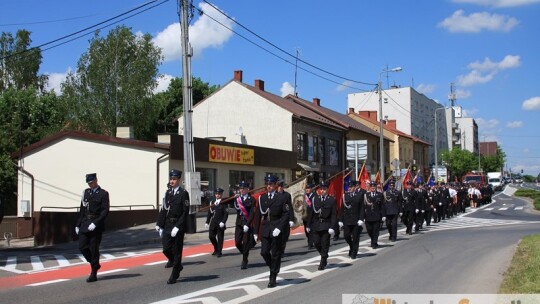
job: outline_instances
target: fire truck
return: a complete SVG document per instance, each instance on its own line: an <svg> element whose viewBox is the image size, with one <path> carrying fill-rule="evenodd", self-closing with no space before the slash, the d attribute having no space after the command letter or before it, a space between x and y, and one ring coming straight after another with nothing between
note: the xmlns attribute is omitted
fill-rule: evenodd
<svg viewBox="0 0 540 304"><path fill-rule="evenodd" d="M471 184L469 183L480 184L487 184L488 182L488 178L486 174L482 172L480 172L473 171L465 174L462 178L462 183Z"/></svg>

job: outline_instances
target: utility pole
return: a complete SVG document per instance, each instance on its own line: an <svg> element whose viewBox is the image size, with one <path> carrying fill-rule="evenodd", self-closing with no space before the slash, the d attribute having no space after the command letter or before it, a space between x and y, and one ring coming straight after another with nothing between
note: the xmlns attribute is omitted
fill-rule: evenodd
<svg viewBox="0 0 540 304"><path fill-rule="evenodd" d="M192 94L192 79L191 66L192 48L189 41L189 26L190 20L193 15L192 10L192 0L178 0L180 22L181 28L182 64L183 92L183 114L184 118L183 123L184 133L183 131L184 165L184 185L186 190L189 194L190 202L190 213L187 232L196 233L196 208L201 205L200 177L200 173L195 171L194 144L192 126L193 103Z"/></svg>
<svg viewBox="0 0 540 304"><path fill-rule="evenodd" d="M296 53L295 69L294 86L294 96L298 96L297 89L297 76L298 60L299 52L297 48Z"/></svg>

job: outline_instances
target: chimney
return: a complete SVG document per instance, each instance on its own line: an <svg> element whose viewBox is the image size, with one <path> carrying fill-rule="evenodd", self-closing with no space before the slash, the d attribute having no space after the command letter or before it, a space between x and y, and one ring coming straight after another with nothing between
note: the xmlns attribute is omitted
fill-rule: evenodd
<svg viewBox="0 0 540 304"><path fill-rule="evenodd" d="M359 111L359 115L362 117L367 118L369 120L379 121L378 120L377 115L377 111Z"/></svg>
<svg viewBox="0 0 540 304"><path fill-rule="evenodd" d="M238 70L234 71L234 80L237 81L242 82L243 80L243 71L241 70Z"/></svg>
<svg viewBox="0 0 540 304"><path fill-rule="evenodd" d="M349 108L348 110L348 114L350 114L355 113L354 108Z"/></svg>
<svg viewBox="0 0 540 304"><path fill-rule="evenodd" d="M116 137L121 138L134 139L134 133L133 126L118 126L116 132Z"/></svg>
<svg viewBox="0 0 540 304"><path fill-rule="evenodd" d="M320 106L320 99L318 98L313 98L313 104L317 105L315 106Z"/></svg>
<svg viewBox="0 0 540 304"><path fill-rule="evenodd" d="M396 120L394 119L390 120L387 121L387 126L393 129L397 130L396 124Z"/></svg>
<svg viewBox="0 0 540 304"><path fill-rule="evenodd" d="M262 91L264 91L264 81L262 80L255 80L255 87Z"/></svg>

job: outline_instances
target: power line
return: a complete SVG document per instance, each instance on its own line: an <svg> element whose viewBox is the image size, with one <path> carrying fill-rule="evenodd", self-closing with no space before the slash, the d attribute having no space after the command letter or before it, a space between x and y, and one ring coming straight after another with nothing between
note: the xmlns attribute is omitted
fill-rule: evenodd
<svg viewBox="0 0 540 304"><path fill-rule="evenodd" d="M116 19L129 14L153 3L159 0L152 0L152 1L145 3L127 11L103 21L72 33L28 49L1 57L0 56L0 60L6 59L36 50L48 45L52 44L70 37L75 36L89 30ZM103 27L99 28L100 29L113 25L119 22L127 19L137 15L147 10L163 4L164 3L170 0L163 0L162 2L151 7L147 9L124 18ZM47 48L42 51L47 50L59 46L77 39L82 37L91 33L85 33L76 37L65 42L60 43L52 47Z"/></svg>
<svg viewBox="0 0 540 304"><path fill-rule="evenodd" d="M209 18L220 25L237 35L243 39L259 48L285 62L294 66L296 64L279 55L274 53L268 49L261 45L251 40L243 35L232 29L226 25L207 14L202 10L198 8L194 7L200 14L205 14ZM365 92L369 90L362 89L338 82L323 76L315 73L302 67L298 66L298 68L302 70L315 76L333 83L349 88ZM302 61L301 58L297 60Z"/></svg>
<svg viewBox="0 0 540 304"><path fill-rule="evenodd" d="M224 16L244 29L258 38L275 48L289 56L296 59L296 56L286 51L275 44L264 38L243 25L234 19L230 17L225 13L211 3L206 0L202 0ZM345 77L336 74L326 70L318 67L308 62L301 59L297 60L315 69L332 76L338 78L348 81L360 84L369 85L377 85L374 83L369 83L355 80Z"/></svg>
<svg viewBox="0 0 540 304"><path fill-rule="evenodd" d="M75 17L60 19L41 21L32 22L18 23L4 24L0 24L0 27L15 26L34 25L40 24L44 24L60 22L75 20L84 19L90 17L96 16L96 14L92 14L94 15L88 15Z"/></svg>

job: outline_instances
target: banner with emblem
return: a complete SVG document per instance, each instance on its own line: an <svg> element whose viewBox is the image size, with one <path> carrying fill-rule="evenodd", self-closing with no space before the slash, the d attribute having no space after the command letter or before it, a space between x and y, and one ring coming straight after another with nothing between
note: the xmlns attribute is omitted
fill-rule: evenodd
<svg viewBox="0 0 540 304"><path fill-rule="evenodd" d="M358 176L358 182L361 188L367 191L369 187L370 180L370 176L365 167L365 162L364 162Z"/></svg>
<svg viewBox="0 0 540 304"><path fill-rule="evenodd" d="M294 213L295 221L295 225L292 227L295 228L302 224L302 216L308 211L305 207L304 200L305 189L307 182L307 175L293 182L289 186L289 187L285 190L291 194L293 210L290 210Z"/></svg>

